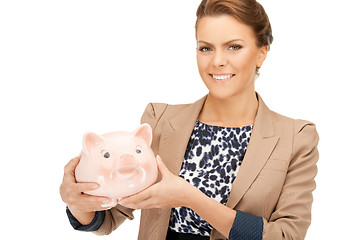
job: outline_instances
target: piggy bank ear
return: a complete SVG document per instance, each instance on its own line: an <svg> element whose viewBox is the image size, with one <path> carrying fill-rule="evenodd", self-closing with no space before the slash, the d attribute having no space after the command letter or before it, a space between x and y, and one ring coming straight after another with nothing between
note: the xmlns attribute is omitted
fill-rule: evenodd
<svg viewBox="0 0 360 240"><path fill-rule="evenodd" d="M89 153L94 149L100 144L103 142L104 142L104 138L94 133L85 133L83 139L83 148L84 152Z"/></svg>
<svg viewBox="0 0 360 240"><path fill-rule="evenodd" d="M149 124L145 123L143 124L141 124L134 132L135 137L139 137L144 139L147 145L150 147L152 140L152 130Z"/></svg>

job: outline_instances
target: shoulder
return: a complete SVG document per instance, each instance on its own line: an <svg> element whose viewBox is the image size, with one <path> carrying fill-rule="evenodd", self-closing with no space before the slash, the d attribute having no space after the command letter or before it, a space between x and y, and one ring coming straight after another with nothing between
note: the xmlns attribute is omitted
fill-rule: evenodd
<svg viewBox="0 0 360 240"><path fill-rule="evenodd" d="M317 131L315 123L308 120L302 119L297 119L286 116L270 110L273 121L274 128L277 135L284 140L286 140L290 147L291 145L291 155L294 156L298 155L300 153L306 153L316 149L319 141L319 135Z"/></svg>
<svg viewBox="0 0 360 240"><path fill-rule="evenodd" d="M273 124L276 130L280 132L290 132L294 134L296 134L302 131L303 131L304 128L313 129L316 131L316 124L308 120L302 119L297 119L286 116L278 113L271 110L269 110L271 113Z"/></svg>
<svg viewBox="0 0 360 240"><path fill-rule="evenodd" d="M146 107L141 118L141 123L147 123L151 125L152 129L156 129L155 128L159 121L161 122L165 119L170 119L178 114L193 104L189 103L190 104L178 104L156 103L148 103Z"/></svg>
<svg viewBox="0 0 360 240"><path fill-rule="evenodd" d="M149 103L146 107L144 112L152 116L150 117L156 118L160 118L165 112L166 114L167 115L174 115L179 111L185 109L192 104L175 104L175 105L164 103Z"/></svg>
<svg viewBox="0 0 360 240"><path fill-rule="evenodd" d="M310 129L314 132L316 132L316 128L314 123L308 120L302 119L296 119L279 113L272 110L268 108L266 104L257 91L256 93L259 100L259 108L258 112L260 118L259 121L264 128L273 128L274 134L286 139L288 141L293 138L296 134L301 132L305 129Z"/></svg>
<svg viewBox="0 0 360 240"><path fill-rule="evenodd" d="M155 119L159 119L163 117L164 114L168 117L174 116L180 111L185 109L192 104L175 104L175 105L164 103L149 103L146 107L145 109L142 117L141 122L147 122L147 120Z"/></svg>

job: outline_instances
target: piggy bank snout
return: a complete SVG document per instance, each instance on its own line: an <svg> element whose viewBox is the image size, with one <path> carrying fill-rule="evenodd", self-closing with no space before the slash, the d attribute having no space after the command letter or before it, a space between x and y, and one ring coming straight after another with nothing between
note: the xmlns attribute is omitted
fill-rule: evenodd
<svg viewBox="0 0 360 240"><path fill-rule="evenodd" d="M138 162L132 155L128 154L124 154L120 156L120 158L115 161L115 164L114 169L118 177L123 178L129 179L130 178L134 175L136 170L138 167Z"/></svg>
<svg viewBox="0 0 360 240"><path fill-rule="evenodd" d="M132 155L128 154L124 154L120 156L120 157L116 162L116 168L119 169L126 167L136 167L138 166L138 162Z"/></svg>

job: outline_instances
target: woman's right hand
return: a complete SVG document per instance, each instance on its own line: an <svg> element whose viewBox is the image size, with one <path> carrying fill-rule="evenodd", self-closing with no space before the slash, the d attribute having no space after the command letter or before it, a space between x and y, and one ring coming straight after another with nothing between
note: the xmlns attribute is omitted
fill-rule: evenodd
<svg viewBox="0 0 360 240"><path fill-rule="evenodd" d="M78 164L80 160L80 157L76 157L71 160L68 163L64 168L64 172L63 181L60 187L60 194L62 199L67 205L69 209L72 214L81 224L86 225L90 223L95 215L95 211L107 210L112 207L116 206L117 202L116 200L104 197L92 196L84 193L84 192L96 189L100 186L96 183L77 183L75 179L75 169Z"/></svg>

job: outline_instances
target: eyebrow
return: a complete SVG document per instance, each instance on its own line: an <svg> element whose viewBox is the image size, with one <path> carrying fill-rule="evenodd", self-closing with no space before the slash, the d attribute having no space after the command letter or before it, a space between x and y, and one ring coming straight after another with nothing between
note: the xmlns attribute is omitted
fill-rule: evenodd
<svg viewBox="0 0 360 240"><path fill-rule="evenodd" d="M228 41L222 45L227 45L231 43L236 41L240 41L245 42L244 40L240 39L235 39ZM210 43L205 41L199 40L198 43L203 43L207 44L211 46L212 46L214 45Z"/></svg>

